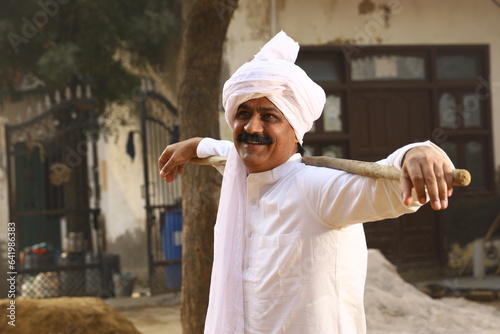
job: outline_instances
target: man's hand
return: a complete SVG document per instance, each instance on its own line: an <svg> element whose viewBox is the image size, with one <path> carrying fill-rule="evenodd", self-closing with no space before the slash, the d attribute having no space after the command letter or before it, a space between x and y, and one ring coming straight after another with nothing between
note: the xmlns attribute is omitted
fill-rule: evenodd
<svg viewBox="0 0 500 334"><path fill-rule="evenodd" d="M421 204L425 204L426 200L426 189L429 197L431 206L435 210L447 209L448 205L448 197L452 195L453 187L452 166L447 157L433 147L425 146L419 146L411 149L406 153L403 161L401 182L404 201L405 205L410 205L413 200L412 192L412 188L415 189L418 200Z"/></svg>
<svg viewBox="0 0 500 334"><path fill-rule="evenodd" d="M174 181L177 174L182 174L185 164L194 157L196 157L196 152L198 145L202 138L196 137L187 140L169 145L165 148L158 161L159 172L161 177L168 183Z"/></svg>

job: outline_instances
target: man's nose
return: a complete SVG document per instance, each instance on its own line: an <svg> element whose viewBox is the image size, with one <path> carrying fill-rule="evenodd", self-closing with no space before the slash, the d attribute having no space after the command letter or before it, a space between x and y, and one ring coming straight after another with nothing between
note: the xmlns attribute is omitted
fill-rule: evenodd
<svg viewBox="0 0 500 334"><path fill-rule="evenodd" d="M244 126L244 130L249 133L261 133L263 130L263 128L261 120L258 114L253 116L248 120L247 124Z"/></svg>

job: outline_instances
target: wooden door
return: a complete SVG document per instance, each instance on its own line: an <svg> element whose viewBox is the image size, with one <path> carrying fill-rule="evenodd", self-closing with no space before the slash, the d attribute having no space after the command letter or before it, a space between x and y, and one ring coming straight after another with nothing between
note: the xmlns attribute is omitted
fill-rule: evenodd
<svg viewBox="0 0 500 334"><path fill-rule="evenodd" d="M351 157L358 160L375 161L387 156L396 149L408 143L429 139L431 132L430 124L431 120L431 112L429 91L369 91L353 92L349 114L351 133ZM368 247L380 249L388 259L395 263L402 262L436 262L440 261L441 234L436 213L426 205L415 214L407 215L394 219L364 224Z"/></svg>

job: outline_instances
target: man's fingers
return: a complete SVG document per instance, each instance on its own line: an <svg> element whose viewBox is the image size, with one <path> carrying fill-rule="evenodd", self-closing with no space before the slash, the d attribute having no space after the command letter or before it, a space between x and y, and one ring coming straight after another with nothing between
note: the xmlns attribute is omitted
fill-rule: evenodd
<svg viewBox="0 0 500 334"><path fill-rule="evenodd" d="M448 197L452 195L453 189L453 178L451 166L448 164L444 163L442 164L435 164L433 170L427 171L425 181L432 208L435 210L447 209L448 205Z"/></svg>
<svg viewBox="0 0 500 334"><path fill-rule="evenodd" d="M196 137L180 142L168 145L162 153L158 161L159 172L160 176L167 182L171 182L174 181L177 174L182 174L185 164L192 158L196 156L196 152L198 145L203 138L199 137Z"/></svg>
<svg viewBox="0 0 500 334"><path fill-rule="evenodd" d="M170 159L172 155L169 150L169 149L168 145L161 154L158 160L158 168L160 171L160 175L161 173L161 172L164 168L164 167L168 162Z"/></svg>
<svg viewBox="0 0 500 334"><path fill-rule="evenodd" d="M425 172L421 169L420 165L414 164L416 165L411 165L407 168L406 172L407 176L410 181L412 186L415 190L417 196L417 200L422 204L426 203L426 190L425 177L424 179Z"/></svg>
<svg viewBox="0 0 500 334"><path fill-rule="evenodd" d="M448 205L449 190L453 188L452 182L453 183L451 171L452 170L448 171L445 165L437 166L434 171L435 175L438 194L437 193L438 198L435 199L435 201L440 201L440 205L441 209L447 209Z"/></svg>
<svg viewBox="0 0 500 334"><path fill-rule="evenodd" d="M411 195L411 188L414 188L418 200L421 204L425 204L427 201L427 194L429 197L431 206L434 210L438 210L442 209L442 205L439 194L439 188L434 170L429 168L430 167L416 164L408 167L407 168L403 182L404 190L406 192L410 191L410 195L405 195L405 204L411 203L410 198L413 199Z"/></svg>
<svg viewBox="0 0 500 334"><path fill-rule="evenodd" d="M160 171L160 177L164 178L166 182L170 182L174 181L177 174L182 174L183 169L185 164L181 164L176 161L177 160L172 157L164 164Z"/></svg>
<svg viewBox="0 0 500 334"><path fill-rule="evenodd" d="M179 166L177 166L173 168L165 175L164 180L168 183L173 182L175 179L177 174L181 174L182 173L177 170L179 170Z"/></svg>
<svg viewBox="0 0 500 334"><path fill-rule="evenodd" d="M428 196L429 198L430 204L434 210L446 209L448 206L448 197L451 196L453 189L453 181L450 167L446 165L436 166L416 165L410 166L404 171L402 180L403 194L406 206L414 199L411 193L411 188L414 188L418 200L421 204L425 204Z"/></svg>
<svg viewBox="0 0 500 334"><path fill-rule="evenodd" d="M434 210L438 210L443 209L447 207L447 196L446 192L447 188L442 168L441 169L434 166L430 166L432 167L426 172L425 183L427 190L430 202L430 204Z"/></svg>
<svg viewBox="0 0 500 334"><path fill-rule="evenodd" d="M410 149L406 154L404 158L403 169L403 175L406 180L402 180L405 199L410 198L407 192L409 188L414 187L419 203L425 204L428 195L431 207L435 210L447 209L448 205L448 197L452 195L453 189L453 179L452 170L453 166L447 157L434 148L422 146Z"/></svg>
<svg viewBox="0 0 500 334"><path fill-rule="evenodd" d="M186 163L186 159L176 154L165 153L165 152L160 156L159 163L159 169L160 169L159 173L162 178L168 183L173 182L175 179L177 174L182 174L184 167Z"/></svg>
<svg viewBox="0 0 500 334"><path fill-rule="evenodd" d="M405 172L401 178L401 182L403 195L403 200L405 205L409 206L413 201L412 190L413 186L411 180L407 174Z"/></svg>

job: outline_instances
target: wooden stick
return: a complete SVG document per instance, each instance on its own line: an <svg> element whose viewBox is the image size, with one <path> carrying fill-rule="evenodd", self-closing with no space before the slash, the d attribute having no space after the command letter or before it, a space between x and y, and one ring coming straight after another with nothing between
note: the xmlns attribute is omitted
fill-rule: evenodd
<svg viewBox="0 0 500 334"><path fill-rule="evenodd" d="M302 159L303 162L308 165L320 167L324 167L341 170L354 174L376 178L384 178L394 180L399 180L401 173L398 169L392 166L386 166L371 162L366 162L354 160L334 158L322 156L307 156ZM452 171L453 177L453 185L458 186L465 187L469 185L471 180L471 175L466 169L456 169ZM189 162L199 165L225 165L227 157L223 157L213 156L215 157L201 158L194 158Z"/></svg>

